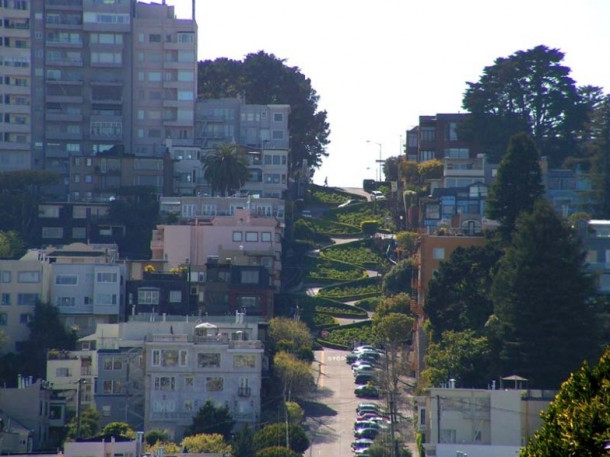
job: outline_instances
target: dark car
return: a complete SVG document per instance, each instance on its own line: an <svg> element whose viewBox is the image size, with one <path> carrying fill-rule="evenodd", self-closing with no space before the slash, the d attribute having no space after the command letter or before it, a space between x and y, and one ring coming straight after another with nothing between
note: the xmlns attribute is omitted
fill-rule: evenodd
<svg viewBox="0 0 610 457"><path fill-rule="evenodd" d="M370 373L360 373L355 376L355 381L354 381L356 385L364 385L368 383L373 383L377 380L376 379L374 375Z"/></svg>
<svg viewBox="0 0 610 457"><path fill-rule="evenodd" d="M354 393L356 397L363 398L379 398L380 394L378 388L373 385L365 384L355 388Z"/></svg>

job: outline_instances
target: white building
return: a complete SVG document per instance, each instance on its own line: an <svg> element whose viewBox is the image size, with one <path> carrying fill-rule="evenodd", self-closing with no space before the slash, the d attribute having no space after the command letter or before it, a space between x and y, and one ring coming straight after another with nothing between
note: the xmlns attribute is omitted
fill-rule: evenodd
<svg viewBox="0 0 610 457"><path fill-rule="evenodd" d="M453 457L461 455L471 457L516 457L527 441L542 424L540 413L548 406L556 391L509 389L499 390L491 389L429 388L426 396L416 397L417 413L417 430L423 434L423 445L426 456Z"/></svg>

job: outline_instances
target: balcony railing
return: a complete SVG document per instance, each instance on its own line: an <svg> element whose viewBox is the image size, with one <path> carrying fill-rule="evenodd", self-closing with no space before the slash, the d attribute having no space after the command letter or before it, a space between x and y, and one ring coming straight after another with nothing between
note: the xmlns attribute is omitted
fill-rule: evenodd
<svg viewBox="0 0 610 457"><path fill-rule="evenodd" d="M251 395L251 388L249 387L239 387L238 390L238 396L241 397L250 397Z"/></svg>

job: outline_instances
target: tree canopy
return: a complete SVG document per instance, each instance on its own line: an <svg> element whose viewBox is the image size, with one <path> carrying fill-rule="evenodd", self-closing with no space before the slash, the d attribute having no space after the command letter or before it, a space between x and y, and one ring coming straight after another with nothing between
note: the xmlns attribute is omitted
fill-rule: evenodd
<svg viewBox="0 0 610 457"><path fill-rule="evenodd" d="M525 133L520 133L511 137L507 151L499 165L496 176L489 190L489 194L486 201L486 210L488 217L499 222L501 232L507 241L513 229L515 222L520 212L525 211L531 211L536 200L543 195L544 189L542 182L538 151L530 136Z"/></svg>
<svg viewBox="0 0 610 457"><path fill-rule="evenodd" d="M610 349L606 349L597 364L592 367L586 362L563 383L559 392L546 411L542 414L543 424L521 453L521 457L595 457L609 454L604 448L610 441Z"/></svg>
<svg viewBox="0 0 610 457"><path fill-rule="evenodd" d="M494 305L494 314L491 327L499 345L500 365L500 375L518 374L529 379L529 387L556 388L581 362L598 356L600 348L596 330L595 311L589 300L592 292L592 279L587 274L584 267L584 254L579 240L559 217L546 199L538 199L532 213L523 212L517 221L512 241L500 263L492 285L491 295Z"/></svg>
<svg viewBox="0 0 610 457"><path fill-rule="evenodd" d="M291 152L289 170L296 170L306 163L308 168L317 168L328 154L325 149L330 131L326 111L318 111L319 96L312 87L310 79L305 77L298 67L285 66L285 61L263 51L247 55L243 61L239 61L223 58L198 62L198 95L203 98L215 98L245 96L247 103L254 104L288 104L291 108L289 123L291 139Z"/></svg>
<svg viewBox="0 0 610 457"><path fill-rule="evenodd" d="M273 423L265 426L254 434L253 443L254 448L258 451L269 447L280 446L286 446L293 451L302 454L309 447L310 442L303 428L299 425L279 423ZM288 434L289 445L286 444L286 437Z"/></svg>
<svg viewBox="0 0 610 457"><path fill-rule="evenodd" d="M213 193L218 193L222 196L228 196L239 190L243 186L247 180L249 175L247 160L245 153L240 147L234 144L222 144L213 152L209 154L202 159L204 170L203 175L210 185Z"/></svg>
<svg viewBox="0 0 610 457"><path fill-rule="evenodd" d="M194 417L191 425L185 433L185 436L204 434L218 434L222 436L227 440L230 436L235 422L227 407L215 405L211 400L207 400Z"/></svg>
<svg viewBox="0 0 610 457"><path fill-rule="evenodd" d="M181 445L185 448L187 453L206 453L229 454L232 452L232 447L226 442L224 437L221 434L214 433L210 434L198 434L185 437L181 442Z"/></svg>
<svg viewBox="0 0 610 457"><path fill-rule="evenodd" d="M490 297L491 286L498 262L502 256L502 252L494 243L490 242L482 247L459 247L455 249L448 260L442 263L429 283L429 289L426 301L426 312L431 324L433 337L437 342L443 333L450 330L458 332L472 330L480 334L493 311L493 304Z"/></svg>
<svg viewBox="0 0 610 457"><path fill-rule="evenodd" d="M587 120L591 99L585 96L586 92L578 89L570 75L570 68L563 64L564 53L559 50L540 45L530 49L517 52L509 56L497 58L492 66L486 66L478 82L468 82L462 103L463 108L472 113L465 128L472 138L479 142L492 162L499 161L511 136L519 132L526 132L532 134L538 148L548 157L552 166L560 166L567 153L577 150L577 143Z"/></svg>

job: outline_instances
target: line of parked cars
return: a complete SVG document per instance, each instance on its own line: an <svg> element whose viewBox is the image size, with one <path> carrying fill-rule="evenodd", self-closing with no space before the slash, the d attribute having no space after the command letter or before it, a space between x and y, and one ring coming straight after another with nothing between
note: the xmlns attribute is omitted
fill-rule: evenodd
<svg viewBox="0 0 610 457"><path fill-rule="evenodd" d="M359 403L356 409L356 418L354 424L354 440L351 445L354 454L361 457L366 457L370 455L368 450L379 433L383 430L389 428L390 419L385 413L381 405L373 402ZM355 348L351 353L346 356L346 362L352 366L356 386L354 392L357 397L362 398L375 399L380 397L380 391L376 383L377 366L383 356L382 352L370 345L363 345Z"/></svg>

